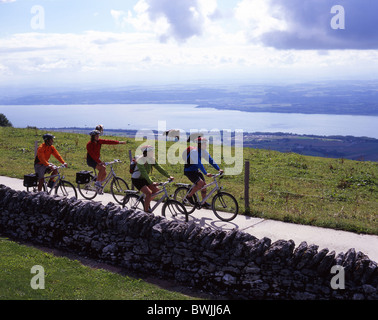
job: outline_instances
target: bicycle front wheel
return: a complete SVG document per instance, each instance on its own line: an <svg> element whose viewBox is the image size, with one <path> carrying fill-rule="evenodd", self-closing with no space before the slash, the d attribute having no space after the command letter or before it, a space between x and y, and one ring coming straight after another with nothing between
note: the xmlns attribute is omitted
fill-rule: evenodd
<svg viewBox="0 0 378 320"><path fill-rule="evenodd" d="M64 180L61 180L58 185L55 189L55 194L57 195L66 197L70 198L75 197L77 200L77 193L76 189L73 184L68 181Z"/></svg>
<svg viewBox="0 0 378 320"><path fill-rule="evenodd" d="M165 218L167 214L169 214L174 218L175 218L179 215L184 214L185 216L185 221L188 222L188 213L185 206L181 203L180 202L175 200L169 199L164 204L162 208L162 214Z"/></svg>
<svg viewBox="0 0 378 320"><path fill-rule="evenodd" d="M84 198L88 200L91 200L95 198L97 194L97 189L94 184L95 184L95 180L93 178L91 181L85 184L79 184L77 185L80 195Z"/></svg>
<svg viewBox="0 0 378 320"><path fill-rule="evenodd" d="M125 197L125 194L126 190L129 190L128 184L121 178L117 177L114 177L111 183L110 190L111 188L111 193L113 197L116 201L117 203L122 205Z"/></svg>
<svg viewBox="0 0 378 320"><path fill-rule="evenodd" d="M219 192L219 193L215 195L212 201L212 209L216 217L223 221L227 222L232 220L237 216L238 212L238 204L235 198L231 194L223 192Z"/></svg>

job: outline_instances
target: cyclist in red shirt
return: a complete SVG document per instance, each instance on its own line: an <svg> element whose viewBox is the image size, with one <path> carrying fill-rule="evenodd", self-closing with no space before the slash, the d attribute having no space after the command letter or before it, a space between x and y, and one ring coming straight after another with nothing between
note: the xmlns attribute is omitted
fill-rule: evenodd
<svg viewBox="0 0 378 320"><path fill-rule="evenodd" d="M90 132L91 140L87 144L87 162L88 166L98 170L98 175L97 180L95 184L98 187L102 187L102 181L104 181L106 177L106 167L104 162L100 158L100 151L103 144L113 145L122 144L126 144L126 141L121 141L101 139L99 137L101 133L99 130L95 130Z"/></svg>

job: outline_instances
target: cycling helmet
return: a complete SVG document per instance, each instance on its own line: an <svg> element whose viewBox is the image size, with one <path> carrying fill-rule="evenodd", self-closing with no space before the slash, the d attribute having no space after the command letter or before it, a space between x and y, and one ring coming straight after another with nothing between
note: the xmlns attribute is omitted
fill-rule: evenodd
<svg viewBox="0 0 378 320"><path fill-rule="evenodd" d="M201 132L195 132L197 133L192 133L190 134L188 140L187 138L187 142L193 141L193 142L200 137L202 137L205 135Z"/></svg>
<svg viewBox="0 0 378 320"><path fill-rule="evenodd" d="M104 128L104 126L100 124L101 125L97 125L95 129L96 130L100 132L100 134L103 134Z"/></svg>
<svg viewBox="0 0 378 320"><path fill-rule="evenodd" d="M101 132L97 130L94 130L90 132L89 135L92 136L99 134L101 134Z"/></svg>
<svg viewBox="0 0 378 320"><path fill-rule="evenodd" d="M199 143L205 143L209 140L207 138L199 136L199 137L194 140L194 142Z"/></svg>
<svg viewBox="0 0 378 320"><path fill-rule="evenodd" d="M145 145L147 146L142 146L141 149L142 152L144 157L147 157L147 153L150 151L154 150L155 149L154 147L150 145Z"/></svg>
<svg viewBox="0 0 378 320"><path fill-rule="evenodd" d="M151 151L155 149L154 147L150 145L145 145L147 146L142 146L141 149L142 152L146 152Z"/></svg>
<svg viewBox="0 0 378 320"><path fill-rule="evenodd" d="M43 136L43 140L46 141L51 140L49 139L53 139L56 137L51 134L44 134Z"/></svg>

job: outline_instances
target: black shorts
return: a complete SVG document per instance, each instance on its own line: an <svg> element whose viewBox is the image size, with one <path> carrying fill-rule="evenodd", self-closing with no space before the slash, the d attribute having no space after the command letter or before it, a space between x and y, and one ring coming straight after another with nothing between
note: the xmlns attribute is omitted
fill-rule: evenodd
<svg viewBox="0 0 378 320"><path fill-rule="evenodd" d="M144 186L149 186L150 184L146 181L148 180L141 178L143 179L138 179L132 178L132 182L135 187L140 191Z"/></svg>
<svg viewBox="0 0 378 320"><path fill-rule="evenodd" d="M201 180L205 181L205 179L202 173L197 171L188 171L184 172L184 174L192 183L196 184Z"/></svg>
<svg viewBox="0 0 378 320"><path fill-rule="evenodd" d="M87 154L87 164L88 166L94 168L92 169L96 169L97 165L97 162L92 159L93 158L88 155L90 154Z"/></svg>

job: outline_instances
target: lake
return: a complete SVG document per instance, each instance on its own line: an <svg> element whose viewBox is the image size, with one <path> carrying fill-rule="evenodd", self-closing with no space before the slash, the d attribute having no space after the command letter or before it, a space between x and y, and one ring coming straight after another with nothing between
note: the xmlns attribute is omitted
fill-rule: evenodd
<svg viewBox="0 0 378 320"><path fill-rule="evenodd" d="M378 138L378 116L370 116L336 115L316 114L256 113L228 110L219 110L211 108L196 108L196 105L170 104L113 104L110 105L0 105L0 113L5 114L15 127L35 126L39 128L59 127L78 127L92 129L98 124L103 124L105 129L128 129L132 130L145 129L158 130L158 121L166 121L166 129L182 129L186 131L195 130L229 129L233 131L237 129L241 129L247 132L280 132L300 134L328 135L349 135L359 137L365 136L374 138Z"/></svg>

